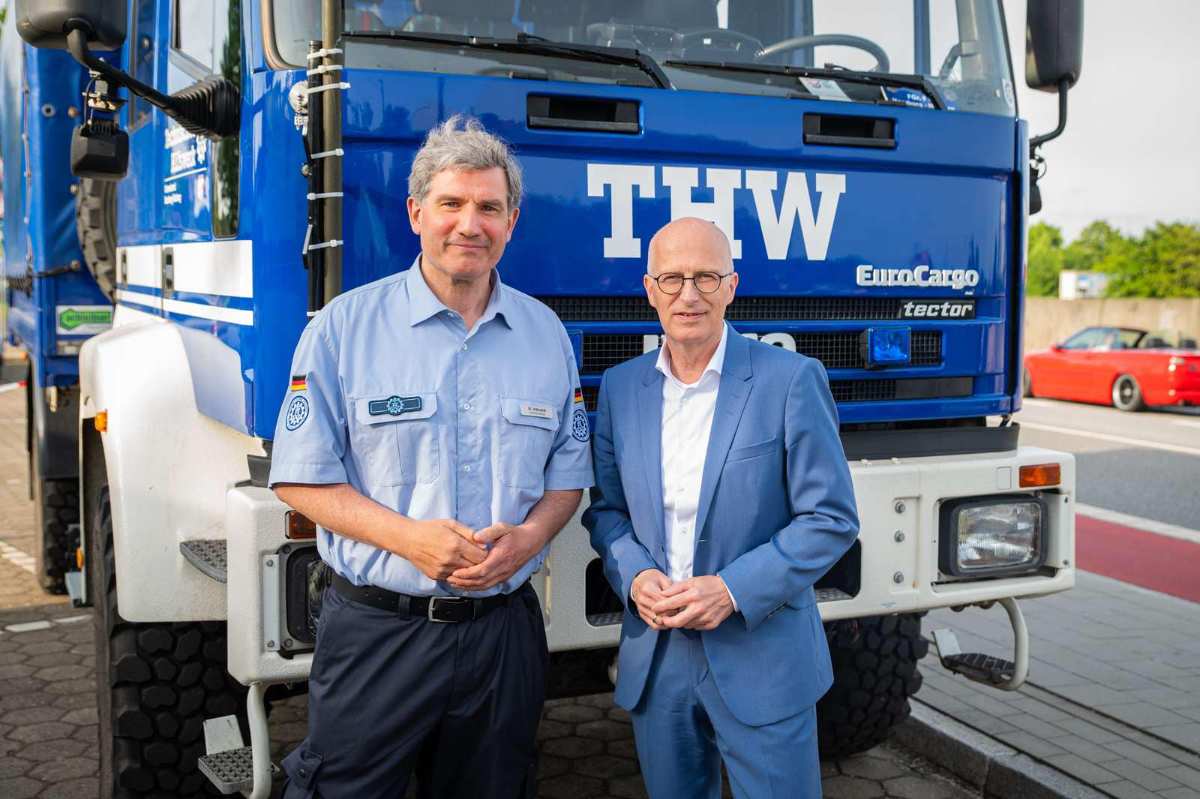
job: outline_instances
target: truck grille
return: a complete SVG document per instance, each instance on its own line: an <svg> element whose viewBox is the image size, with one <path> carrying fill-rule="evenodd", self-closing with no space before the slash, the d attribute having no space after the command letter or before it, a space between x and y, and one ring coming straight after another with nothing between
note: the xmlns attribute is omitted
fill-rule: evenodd
<svg viewBox="0 0 1200 799"><path fill-rule="evenodd" d="M727 309L726 318L731 321L823 321L888 320L901 318L901 308L907 300L903 298L869 297L850 297L738 296ZM643 296L543 296L537 298L554 310L563 322L582 321L600 322L623 321L656 321L658 316Z"/></svg>
<svg viewBox="0 0 1200 799"><path fill-rule="evenodd" d="M821 361L827 369L858 369L865 368L859 345L859 331L844 332L827 332L799 333L794 335L798 352ZM643 353L643 336L639 334L584 334L583 339L581 371L585 374L600 373L609 368ZM936 366L942 363L942 336L940 331L914 331L912 335L912 366Z"/></svg>

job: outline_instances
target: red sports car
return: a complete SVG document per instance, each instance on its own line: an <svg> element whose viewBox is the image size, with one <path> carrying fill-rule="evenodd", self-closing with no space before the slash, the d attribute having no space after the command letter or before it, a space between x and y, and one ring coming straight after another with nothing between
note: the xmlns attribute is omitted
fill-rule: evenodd
<svg viewBox="0 0 1200 799"><path fill-rule="evenodd" d="M1110 405L1125 411L1138 411L1150 406L1200 404L1200 352L1195 339L1178 334L1121 327L1088 327L1049 349L1025 355L1023 381L1024 396L1053 398Z"/></svg>

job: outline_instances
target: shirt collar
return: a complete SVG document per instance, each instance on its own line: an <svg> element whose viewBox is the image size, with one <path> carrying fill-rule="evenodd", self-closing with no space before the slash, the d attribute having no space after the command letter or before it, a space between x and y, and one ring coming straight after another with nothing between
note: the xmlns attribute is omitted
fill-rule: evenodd
<svg viewBox="0 0 1200 799"><path fill-rule="evenodd" d="M728 337L728 325L723 325L721 340L697 382L697 383L709 374L721 375L724 362ZM663 374L667 380L679 387L689 387L674 375L670 367L670 357L668 345L664 340L664 345L660 347L655 368Z"/></svg>
<svg viewBox="0 0 1200 799"><path fill-rule="evenodd" d="M415 326L449 309L431 290L421 271L421 257L419 253L409 270L407 283L410 308L410 326ZM503 284L497 270L493 269L491 274L492 288L488 303L480 319L480 324L488 321L494 317L499 317L511 329L513 320L511 291Z"/></svg>

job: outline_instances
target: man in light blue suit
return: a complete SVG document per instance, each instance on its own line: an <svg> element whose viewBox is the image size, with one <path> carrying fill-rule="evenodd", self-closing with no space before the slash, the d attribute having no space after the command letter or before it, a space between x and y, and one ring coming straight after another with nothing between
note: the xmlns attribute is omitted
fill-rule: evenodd
<svg viewBox="0 0 1200 799"><path fill-rule="evenodd" d="M723 321L738 286L727 239L715 225L700 219L679 219L662 228L651 242L644 285L665 333L664 347L608 370L602 382L593 447L596 487L584 519L611 583L625 604L615 701L631 712L640 762L651 799L716 799L720 794L720 760L725 761L734 795L748 799L819 797L821 793L814 705L833 682L829 654L812 586L851 545L859 530L855 501L826 374L818 361L741 337Z"/></svg>

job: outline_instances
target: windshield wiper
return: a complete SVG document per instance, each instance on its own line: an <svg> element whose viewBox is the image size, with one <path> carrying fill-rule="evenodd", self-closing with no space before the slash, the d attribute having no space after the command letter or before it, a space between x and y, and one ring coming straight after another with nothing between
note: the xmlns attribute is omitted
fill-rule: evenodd
<svg viewBox="0 0 1200 799"><path fill-rule="evenodd" d="M380 39L466 47L477 49L543 55L599 63L634 67L647 74L658 88L673 89L669 79L655 60L644 53L633 49L562 43L519 32L515 39L507 39L455 34L423 33L403 31L365 31L361 32L346 32L344 37L354 39Z"/></svg>
<svg viewBox="0 0 1200 799"><path fill-rule="evenodd" d="M772 75L780 75L798 78L807 77L837 80L883 87L901 87L919 90L928 96L936 109L945 111L946 103L937 87L925 76L864 72L840 68L817 68L731 62L716 62L693 60L668 60L663 62L665 66L700 69L734 71Z"/></svg>

